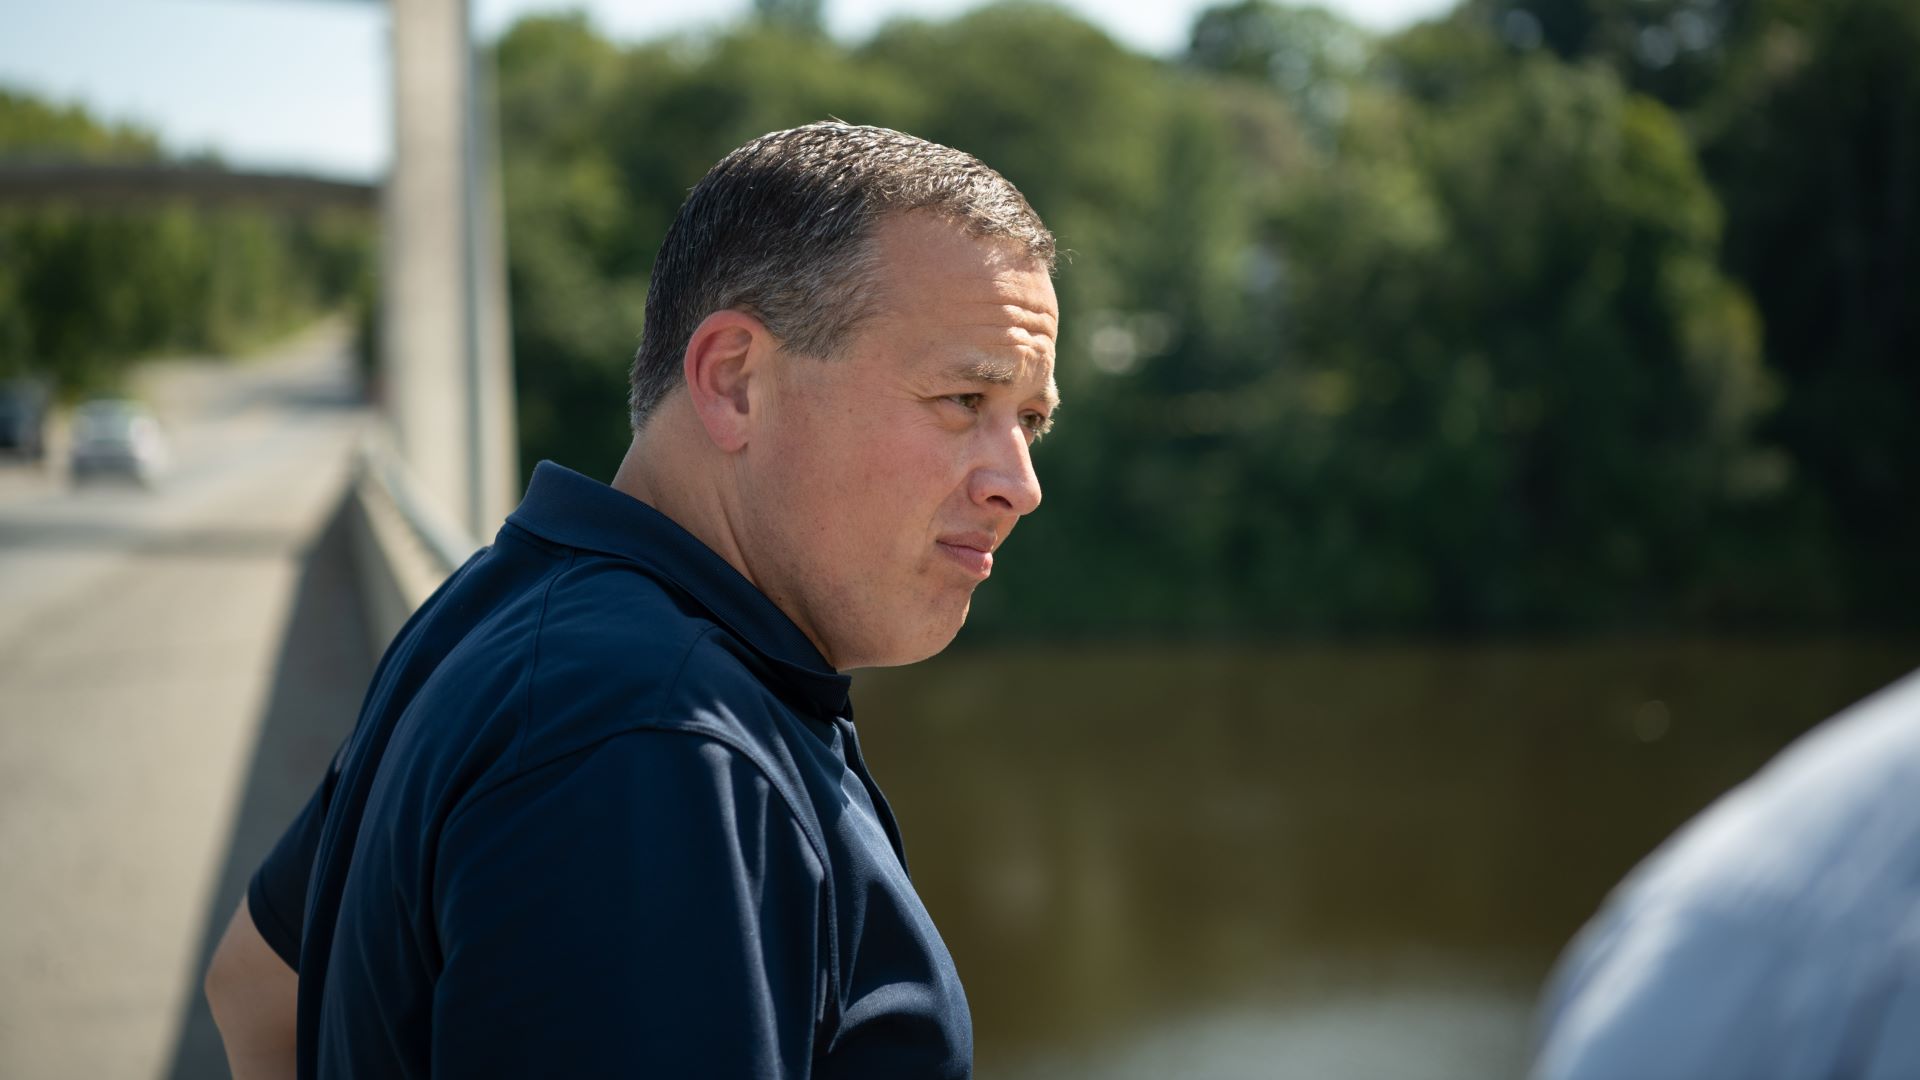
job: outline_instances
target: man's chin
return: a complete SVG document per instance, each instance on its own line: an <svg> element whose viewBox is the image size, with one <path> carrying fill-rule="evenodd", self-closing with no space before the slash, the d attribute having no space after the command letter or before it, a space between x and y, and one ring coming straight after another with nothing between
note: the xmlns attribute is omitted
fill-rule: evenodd
<svg viewBox="0 0 1920 1080"><path fill-rule="evenodd" d="M970 599L963 603L957 615L937 625L925 623L883 641L876 641L866 657L841 669L900 667L916 663L935 656L947 648L957 636L970 610Z"/></svg>

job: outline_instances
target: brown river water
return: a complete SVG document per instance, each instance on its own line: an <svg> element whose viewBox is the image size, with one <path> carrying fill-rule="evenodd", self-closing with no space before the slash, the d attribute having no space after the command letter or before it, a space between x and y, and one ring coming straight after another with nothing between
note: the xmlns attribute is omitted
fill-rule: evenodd
<svg viewBox="0 0 1920 1080"><path fill-rule="evenodd" d="M860 673L854 699L865 752L902 821L912 873L958 964L973 1008L979 1076L993 1078L1490 1078L1524 1073L1537 992L1560 949L1622 875L1676 827L1819 720L1920 665L1920 640L1803 642L1664 641L1518 647L1037 647L954 651L914 668Z"/></svg>

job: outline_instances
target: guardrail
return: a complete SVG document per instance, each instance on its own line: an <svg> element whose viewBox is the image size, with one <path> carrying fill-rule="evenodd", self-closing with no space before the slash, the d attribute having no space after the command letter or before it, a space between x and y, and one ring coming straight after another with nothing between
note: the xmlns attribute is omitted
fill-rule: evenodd
<svg viewBox="0 0 1920 1080"><path fill-rule="evenodd" d="M376 661L406 621L440 584L482 546L421 495L419 486L390 444L375 434L367 436L356 448L349 494L352 539L363 604Z"/></svg>

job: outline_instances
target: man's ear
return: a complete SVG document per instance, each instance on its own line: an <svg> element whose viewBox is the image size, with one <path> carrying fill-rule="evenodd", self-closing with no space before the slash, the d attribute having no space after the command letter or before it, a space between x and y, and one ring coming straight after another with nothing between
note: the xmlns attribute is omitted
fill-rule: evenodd
<svg viewBox="0 0 1920 1080"><path fill-rule="evenodd" d="M724 452L734 452L747 445L752 419L748 383L755 378L763 378L763 358L773 347L772 335L758 319L745 312L729 309L710 313L692 333L683 358L683 373L693 408L710 440Z"/></svg>

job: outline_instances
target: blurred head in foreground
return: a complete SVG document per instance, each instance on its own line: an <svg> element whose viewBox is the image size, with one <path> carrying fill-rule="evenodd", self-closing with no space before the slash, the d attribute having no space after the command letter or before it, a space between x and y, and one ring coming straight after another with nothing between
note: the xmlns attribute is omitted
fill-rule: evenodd
<svg viewBox="0 0 1920 1080"><path fill-rule="evenodd" d="M1549 989L1535 1076L1541 1080L1599 1080L1622 1077L1765 1078L1920 1076L1920 798L1920 671L1817 728L1679 832L1630 876L1569 949Z"/></svg>
<svg viewBox="0 0 1920 1080"><path fill-rule="evenodd" d="M816 124L759 137L720 160L684 202L659 251L647 300L644 339L631 368L630 415L636 437L614 485L666 512L727 559L787 614L837 669L913 662L943 649L965 620L973 589L991 573L994 550L1042 497L1029 454L1059 404L1053 376L1058 310L1051 278L1054 238L1012 184L970 155L894 131L836 123Z"/></svg>

